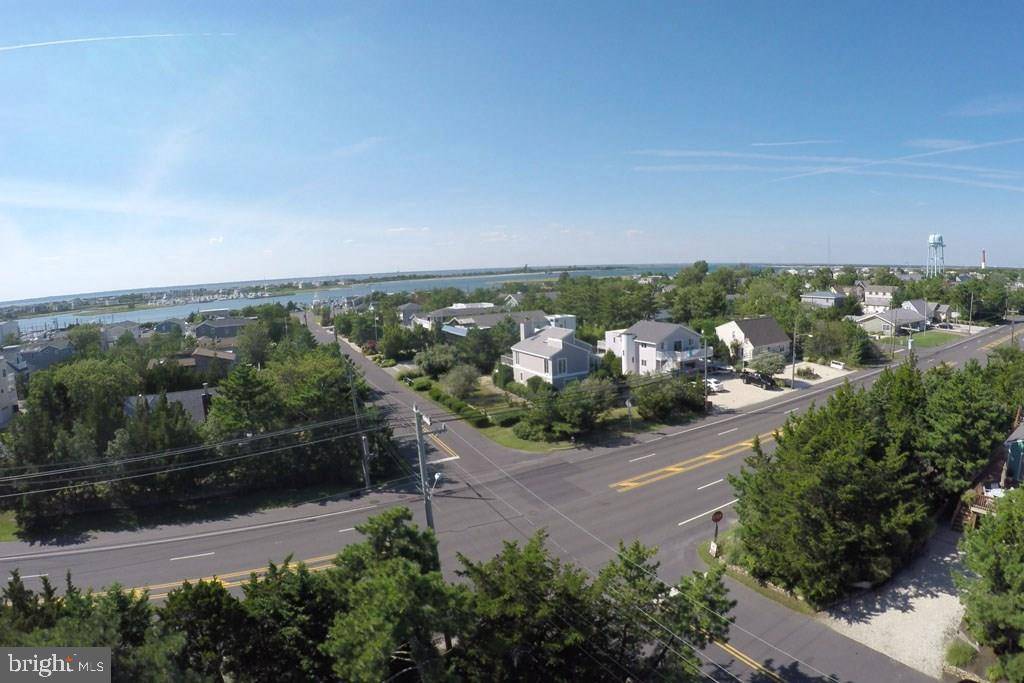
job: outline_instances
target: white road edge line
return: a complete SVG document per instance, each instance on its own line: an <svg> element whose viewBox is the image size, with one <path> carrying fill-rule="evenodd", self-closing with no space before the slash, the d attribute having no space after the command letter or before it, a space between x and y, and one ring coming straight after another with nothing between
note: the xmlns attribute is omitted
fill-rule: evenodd
<svg viewBox="0 0 1024 683"><path fill-rule="evenodd" d="M164 544L212 537L281 526L332 517L377 508L378 504L365 506L327 513L242 527L207 532L185 536L130 543L79 549L8 556L0 557L0 562L94 553Z"/></svg>
<svg viewBox="0 0 1024 683"><path fill-rule="evenodd" d="M650 454L631 459L629 461L630 463L635 462L646 459L652 457L656 455L655 453L650 453Z"/></svg>
<svg viewBox="0 0 1024 683"><path fill-rule="evenodd" d="M176 557L172 557L169 561L175 561L188 559L192 559L211 556L215 554L215 551L191 555L185 556Z"/></svg>
<svg viewBox="0 0 1024 683"><path fill-rule="evenodd" d="M677 524L677 526L682 526L706 516L716 511L734 504L739 500L737 498L715 507L707 511L694 516Z"/></svg>
<svg viewBox="0 0 1024 683"><path fill-rule="evenodd" d="M435 460L429 461L428 460L426 464L430 465L434 465L460 459L460 455L455 455Z"/></svg>
<svg viewBox="0 0 1024 683"><path fill-rule="evenodd" d="M786 411L785 410L785 414L790 414L798 410L798 408L793 408Z"/></svg>
<svg viewBox="0 0 1024 683"><path fill-rule="evenodd" d="M718 433L718 436L722 436L733 432L738 431L739 427L734 427L734 428Z"/></svg>
<svg viewBox="0 0 1024 683"><path fill-rule="evenodd" d="M48 577L48 573L40 573L42 574L27 575L21 576L22 579L37 578Z"/></svg>
<svg viewBox="0 0 1024 683"><path fill-rule="evenodd" d="M344 533L352 531L356 530L355 529L354 527L350 527L350 528L341 529L338 533Z"/></svg>
<svg viewBox="0 0 1024 683"><path fill-rule="evenodd" d="M721 483L725 480L723 479L719 479L703 485L698 487L697 490L699 491L707 488L716 484Z"/></svg>

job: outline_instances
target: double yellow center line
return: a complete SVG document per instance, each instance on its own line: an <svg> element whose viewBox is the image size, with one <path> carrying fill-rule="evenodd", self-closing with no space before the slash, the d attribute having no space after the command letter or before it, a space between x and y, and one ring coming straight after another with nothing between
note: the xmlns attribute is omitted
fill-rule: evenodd
<svg viewBox="0 0 1024 683"><path fill-rule="evenodd" d="M227 588L236 587L248 582L252 575L263 576L267 571L267 567L260 567L204 577L174 581L166 583L141 586L129 589L130 592L136 592L149 591L149 600L157 600L166 598L171 590L179 587L186 581L193 583L201 581L217 582ZM311 571L320 571L333 566L332 562L336 554L311 558L297 562L291 562L292 566L302 563Z"/></svg>
<svg viewBox="0 0 1024 683"><path fill-rule="evenodd" d="M783 678L773 671L769 669L749 656L742 653L730 644L717 641L713 641L715 645L753 670L758 672L774 681L778 683L785 683Z"/></svg>
<svg viewBox="0 0 1024 683"><path fill-rule="evenodd" d="M639 475L635 477L614 483L608 486L620 492L625 492L663 480L701 467L718 460L749 450L753 447L754 439L749 439L687 460ZM766 443L774 438L773 432L759 435L761 443Z"/></svg>
<svg viewBox="0 0 1024 683"><path fill-rule="evenodd" d="M990 350L1007 342L1010 340L1011 335L1007 335L999 338L981 347L981 350L985 351Z"/></svg>

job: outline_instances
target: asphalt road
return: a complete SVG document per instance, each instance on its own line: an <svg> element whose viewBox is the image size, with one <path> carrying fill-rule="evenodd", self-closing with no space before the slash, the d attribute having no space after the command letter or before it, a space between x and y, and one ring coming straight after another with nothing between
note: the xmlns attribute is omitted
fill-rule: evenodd
<svg viewBox="0 0 1024 683"><path fill-rule="evenodd" d="M725 527L733 520L731 488L724 478L739 469L755 434L766 438L789 415L822 400L843 381L869 385L880 370L860 371L846 378L776 398L736 413L715 415L690 425L611 444L545 454L526 454L501 447L394 380L390 375L342 344L378 393L378 401L396 418L410 415L414 401L436 420L445 421L449 430L428 442L430 467L445 474L435 492L434 509L443 568L452 579L458 566L456 552L479 560L496 554L505 540L522 539L545 528L553 551L593 571L613 556L619 539L636 539L659 547L660 577L671 582L686 572L704 569L695 549L713 530L708 516L716 509L725 511ZM234 587L270 562L290 556L314 567L325 566L341 547L360 538L352 527L391 505L408 505L423 524L422 500L408 477L353 496L340 496L224 519L119 532L100 532L85 541L36 545L18 542L0 543L0 571L20 570L30 583L43 575L59 581L69 569L77 585L102 587L114 582L133 587L148 587L156 600L184 580L216 575ZM713 680L772 681L925 681L929 678L840 635L814 619L790 611L729 580L737 605L729 645L708 647L706 671ZM961 364L972 358L983 358L994 345L1009 337L1009 328L994 328L950 347L918 354L924 368L939 362ZM409 428L395 430L410 466L414 452ZM309 326L320 342L333 341L333 337L314 323Z"/></svg>

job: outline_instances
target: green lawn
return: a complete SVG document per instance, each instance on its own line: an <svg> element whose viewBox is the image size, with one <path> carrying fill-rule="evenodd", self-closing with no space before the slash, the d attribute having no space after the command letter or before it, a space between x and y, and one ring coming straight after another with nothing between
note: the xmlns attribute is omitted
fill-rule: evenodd
<svg viewBox="0 0 1024 683"><path fill-rule="evenodd" d="M547 442L524 440L516 436L511 427L490 426L478 430L483 434L500 445L514 449L539 453L544 453L572 446L571 442L564 441Z"/></svg>
<svg viewBox="0 0 1024 683"><path fill-rule="evenodd" d="M947 345L957 340L964 339L961 335L934 329L913 335L913 344L914 348L933 348Z"/></svg>
<svg viewBox="0 0 1024 683"><path fill-rule="evenodd" d="M5 511L0 514L0 541L10 541L17 540L16 535L18 528L13 511Z"/></svg>

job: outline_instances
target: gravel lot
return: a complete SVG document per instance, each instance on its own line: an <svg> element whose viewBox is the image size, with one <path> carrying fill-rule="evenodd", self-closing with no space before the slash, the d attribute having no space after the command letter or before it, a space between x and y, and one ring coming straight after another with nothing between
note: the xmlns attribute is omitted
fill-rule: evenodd
<svg viewBox="0 0 1024 683"><path fill-rule="evenodd" d="M940 678L945 646L956 633L964 612L958 598L950 571L959 568L959 557L955 547L960 534L943 527L931 539L924 554L887 585L853 598L818 617L836 631L919 671L936 678Z"/></svg>
<svg viewBox="0 0 1024 683"><path fill-rule="evenodd" d="M772 391L763 389L753 384L744 384L738 375L730 373L717 373L712 375L723 383L724 391L711 395L710 398L714 406L721 411L737 410L758 403L797 391L850 374L852 370L837 370L830 367L808 362L798 362L797 368L810 367L819 375L819 379L807 380L797 378L795 390L788 387ZM776 378L784 378L788 381L791 376L791 365L787 365L784 371Z"/></svg>

